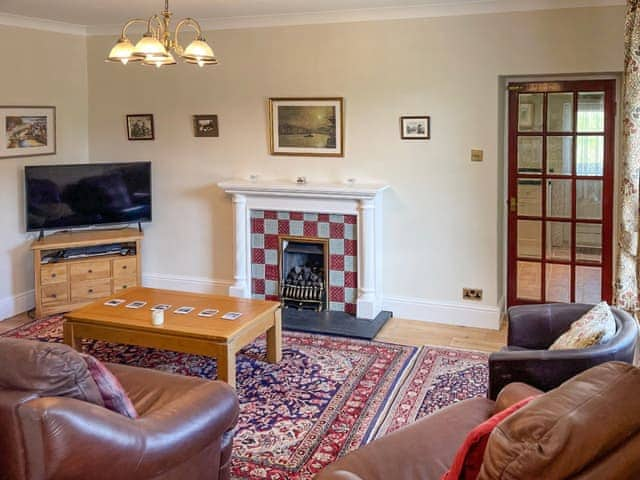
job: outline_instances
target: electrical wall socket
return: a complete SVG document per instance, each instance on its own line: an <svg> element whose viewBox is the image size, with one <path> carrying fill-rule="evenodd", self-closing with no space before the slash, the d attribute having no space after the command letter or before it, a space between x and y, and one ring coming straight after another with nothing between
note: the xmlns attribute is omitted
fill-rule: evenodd
<svg viewBox="0 0 640 480"><path fill-rule="evenodd" d="M483 289L473 288L463 288L463 299L466 300L482 300L483 293Z"/></svg>

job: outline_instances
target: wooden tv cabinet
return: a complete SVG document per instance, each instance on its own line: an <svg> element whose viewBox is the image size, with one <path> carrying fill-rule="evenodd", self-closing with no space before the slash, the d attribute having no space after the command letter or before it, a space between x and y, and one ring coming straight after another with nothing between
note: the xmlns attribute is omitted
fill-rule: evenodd
<svg viewBox="0 0 640 480"><path fill-rule="evenodd" d="M36 318L57 313L67 312L88 304L99 298L110 296L122 290L141 285L141 241L144 234L136 229L121 229L119 230L99 230L56 233L35 241L31 245L34 255L35 293L35 311ZM68 259L60 258L48 263L42 263L43 258L49 254L71 248L96 246L109 244L121 244L130 249L129 255L113 254L92 256Z"/></svg>

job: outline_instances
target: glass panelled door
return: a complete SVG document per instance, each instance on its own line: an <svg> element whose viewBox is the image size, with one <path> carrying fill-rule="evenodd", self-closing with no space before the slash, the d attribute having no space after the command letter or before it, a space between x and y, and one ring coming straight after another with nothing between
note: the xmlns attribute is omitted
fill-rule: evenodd
<svg viewBox="0 0 640 480"><path fill-rule="evenodd" d="M521 83L509 84L509 165L508 304L559 302L578 302L593 303L603 300L612 301L612 243L615 80L594 80L592 81Z"/></svg>

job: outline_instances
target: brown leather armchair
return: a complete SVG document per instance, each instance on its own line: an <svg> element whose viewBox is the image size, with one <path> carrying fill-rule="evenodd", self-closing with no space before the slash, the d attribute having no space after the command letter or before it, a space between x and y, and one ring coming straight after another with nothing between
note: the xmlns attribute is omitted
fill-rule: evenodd
<svg viewBox="0 0 640 480"><path fill-rule="evenodd" d="M88 401L95 393L83 359L73 350L64 345L0 338L0 479L23 480L63 479L67 480L162 479L228 479L233 433L239 410L237 396L232 388L221 382L170 374L152 370L112 364L105 364L121 383L137 410L139 418L131 419Z"/></svg>
<svg viewBox="0 0 640 480"><path fill-rule="evenodd" d="M640 478L640 369L621 362L609 362L590 369L569 380L557 388L538 397L500 423L489 437L478 480L516 479L521 480L557 480L570 478L576 480L630 480ZM451 465L457 451L470 431L491 416L524 398L542 392L525 384L513 383L502 390L496 402L485 398L475 398L454 404L348 454L319 473L314 480L439 480Z"/></svg>

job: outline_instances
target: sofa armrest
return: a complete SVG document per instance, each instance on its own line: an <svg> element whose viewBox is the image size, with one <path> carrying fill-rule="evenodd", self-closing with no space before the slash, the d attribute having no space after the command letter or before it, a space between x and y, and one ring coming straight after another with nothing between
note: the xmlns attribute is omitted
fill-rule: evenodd
<svg viewBox="0 0 640 480"><path fill-rule="evenodd" d="M497 397L493 414L498 413L528 397L538 395L543 393L541 390L521 382L516 382L509 384L501 390Z"/></svg>
<svg viewBox="0 0 640 480"><path fill-rule="evenodd" d="M220 382L207 382L187 391L183 397L156 409L148 415L137 419L132 419L93 404L73 399L58 397L40 398L24 404L18 409L27 446L27 460L32 478L51 478L64 472L65 479L91 478L95 480L119 478L152 478L190 459L211 444L221 443L223 433L235 425L239 410L237 396L232 388ZM218 466L212 465L212 472Z"/></svg>
<svg viewBox="0 0 640 480"><path fill-rule="evenodd" d="M546 350L532 350L497 352L490 355L489 360L489 399L495 399L502 389L512 382L522 382L541 390L545 392L557 387L565 381L579 373L601 363L618 359L616 350L607 350L600 345L583 349L550 351Z"/></svg>

